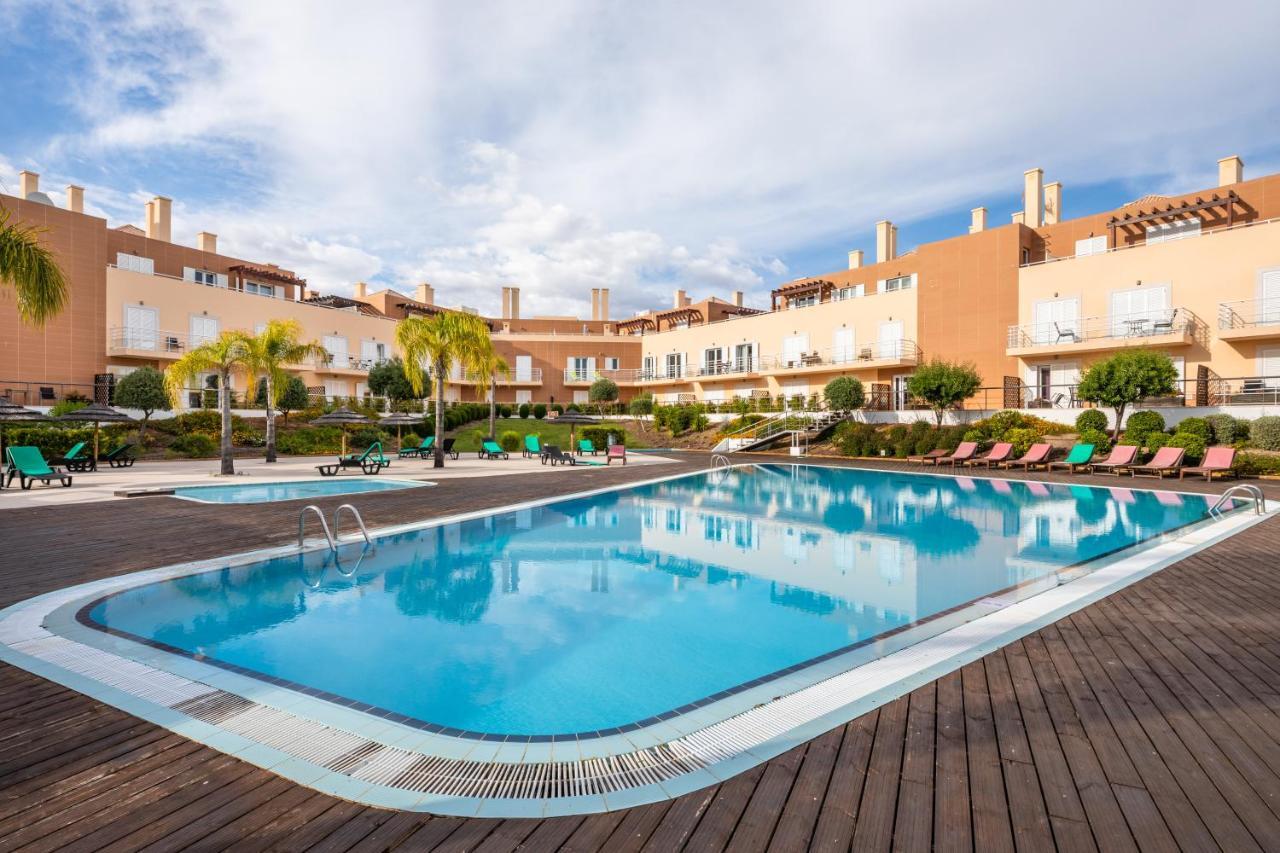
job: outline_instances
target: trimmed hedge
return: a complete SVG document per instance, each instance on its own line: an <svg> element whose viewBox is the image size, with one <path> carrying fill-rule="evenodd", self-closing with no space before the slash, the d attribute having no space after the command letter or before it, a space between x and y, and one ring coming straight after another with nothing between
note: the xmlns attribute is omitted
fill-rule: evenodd
<svg viewBox="0 0 1280 853"><path fill-rule="evenodd" d="M626 434L624 430L619 428L596 426L582 428L576 432L581 439L589 439L597 449L603 449L608 445L610 436L614 437L612 443L626 445Z"/></svg>
<svg viewBox="0 0 1280 853"><path fill-rule="evenodd" d="M1080 413L1077 417L1075 423L1078 432L1089 430L1105 431L1108 427L1108 419L1105 413L1097 409L1090 409Z"/></svg>
<svg viewBox="0 0 1280 853"><path fill-rule="evenodd" d="M1124 427L1124 438L1127 443L1139 446L1143 446L1147 437L1151 433L1159 433L1165 430L1166 423L1164 418L1160 413L1149 410L1137 411L1130 415Z"/></svg>

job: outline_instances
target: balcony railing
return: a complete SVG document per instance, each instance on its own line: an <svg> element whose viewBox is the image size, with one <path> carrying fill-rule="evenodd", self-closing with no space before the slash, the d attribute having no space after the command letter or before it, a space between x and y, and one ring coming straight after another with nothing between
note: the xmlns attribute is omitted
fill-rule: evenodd
<svg viewBox="0 0 1280 853"><path fill-rule="evenodd" d="M499 375L495 378L496 384L500 386L517 385L542 385L542 368L530 368L526 370L511 371L507 376ZM466 372L456 368L450 374L448 381L463 384L475 384L480 380L476 373Z"/></svg>
<svg viewBox="0 0 1280 853"><path fill-rule="evenodd" d="M1224 330L1249 328L1257 326L1280 324L1280 298L1268 298L1219 303L1219 328Z"/></svg>
<svg viewBox="0 0 1280 853"><path fill-rule="evenodd" d="M1007 346L1011 349L1046 346L1064 346L1096 341L1134 339L1179 334L1194 334L1199 324L1194 314L1182 308L1171 308L1128 314L1121 314L1009 326Z"/></svg>
<svg viewBox="0 0 1280 853"><path fill-rule="evenodd" d="M770 371L828 366L843 367L854 369L860 366L871 366L881 362L889 362L897 364L917 364L920 360L922 351L914 341L900 339L896 340L880 341L871 344L828 348L828 349L761 357L759 370Z"/></svg>
<svg viewBox="0 0 1280 853"><path fill-rule="evenodd" d="M205 336L193 336L186 332L180 331L148 329L127 326L110 328L107 344L109 353L122 353L131 352L163 354L179 357L190 349L213 339Z"/></svg>

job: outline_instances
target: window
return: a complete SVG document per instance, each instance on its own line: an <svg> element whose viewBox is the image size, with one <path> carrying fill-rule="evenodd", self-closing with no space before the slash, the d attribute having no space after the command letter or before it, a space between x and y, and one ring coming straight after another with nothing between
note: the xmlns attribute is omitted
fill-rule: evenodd
<svg viewBox="0 0 1280 853"><path fill-rule="evenodd" d="M670 353L666 355L665 363L666 369L666 376L670 378L678 378L683 375L684 353Z"/></svg>
<svg viewBox="0 0 1280 853"><path fill-rule="evenodd" d="M865 284L856 284L858 285L847 286L839 288L835 294L835 300L841 301L853 298L859 298L865 295Z"/></svg>
<svg viewBox="0 0 1280 853"><path fill-rule="evenodd" d="M1258 376L1262 378L1262 386L1272 389L1280 388L1280 348L1258 348L1256 358Z"/></svg>
<svg viewBox="0 0 1280 853"><path fill-rule="evenodd" d="M801 363L803 355L808 348L808 335L803 335L785 336L782 342L782 359L785 366L796 366Z"/></svg>
<svg viewBox="0 0 1280 853"><path fill-rule="evenodd" d="M817 294L810 294L789 298L788 303L790 308L799 308L811 306L817 304Z"/></svg>
<svg viewBox="0 0 1280 853"><path fill-rule="evenodd" d="M269 297L276 297L275 286L246 281L244 287L246 293L261 295Z"/></svg>
<svg viewBox="0 0 1280 853"><path fill-rule="evenodd" d="M603 361L604 369L609 370L619 370L620 359L617 357L604 357Z"/></svg>
<svg viewBox="0 0 1280 853"><path fill-rule="evenodd" d="M363 340L361 343L361 359L365 366L370 367L381 363L387 360L386 344L382 342Z"/></svg>
<svg viewBox="0 0 1280 853"><path fill-rule="evenodd" d="M716 375L723 372L724 362L722 349L715 347L704 349L703 356L703 375Z"/></svg>
<svg viewBox="0 0 1280 853"><path fill-rule="evenodd" d="M1189 237L1199 236L1201 232L1202 222L1199 218L1194 216L1189 218L1148 226L1146 230L1146 241L1148 245Z"/></svg>
<svg viewBox="0 0 1280 853"><path fill-rule="evenodd" d="M217 287L226 287L226 277L207 270L191 268L184 268L184 279L200 284Z"/></svg>
<svg viewBox="0 0 1280 853"><path fill-rule="evenodd" d="M325 395L331 398L348 396L349 392L349 385L347 381L343 380L326 379L324 383Z"/></svg>
<svg viewBox="0 0 1280 853"><path fill-rule="evenodd" d="M653 378L655 371L655 356L647 355L642 358L642 365L641 378Z"/></svg>
<svg viewBox="0 0 1280 853"><path fill-rule="evenodd" d="M574 397L573 402L576 404L583 404L589 402L589 391L583 390L573 390Z"/></svg>
<svg viewBox="0 0 1280 853"><path fill-rule="evenodd" d="M735 346L734 351L734 370L741 372L752 372L754 369L754 356L755 348L753 343L743 343Z"/></svg>
<svg viewBox="0 0 1280 853"><path fill-rule="evenodd" d="M1053 300L1041 300L1034 305L1034 322L1033 339L1036 344L1078 343L1081 339L1079 317L1079 298L1066 298Z"/></svg>
<svg viewBox="0 0 1280 853"><path fill-rule="evenodd" d="M1259 300L1257 322L1263 324L1280 323L1280 269L1261 270L1259 277L1258 290Z"/></svg>
<svg viewBox="0 0 1280 853"><path fill-rule="evenodd" d="M530 403L532 400L532 391L529 389L517 389L515 392L515 402L517 405L525 403Z"/></svg>
<svg viewBox="0 0 1280 853"><path fill-rule="evenodd" d="M915 286L916 274L911 274L887 279L882 283L881 292L891 292L909 289Z"/></svg>
<svg viewBox="0 0 1280 853"><path fill-rule="evenodd" d="M842 328L835 330L834 334L832 360L835 363L843 363L851 361L855 358L855 337L853 329Z"/></svg>
<svg viewBox="0 0 1280 853"><path fill-rule="evenodd" d="M1165 285L1148 285L1143 287L1113 292L1111 296L1111 333L1117 337L1136 337L1155 333L1172 331L1173 312L1169 308L1169 287Z"/></svg>
<svg viewBox="0 0 1280 853"><path fill-rule="evenodd" d="M589 367L589 359L586 357L569 357L567 366L570 376L577 381L585 381L592 379Z"/></svg>
<svg viewBox="0 0 1280 853"><path fill-rule="evenodd" d="M142 350L154 350L157 346L157 330L158 326L156 309L138 306L126 305L124 311L125 328L124 333L124 346L129 349Z"/></svg>
<svg viewBox="0 0 1280 853"><path fill-rule="evenodd" d="M880 323L878 347L874 354L874 358L895 358L900 356L903 350L902 343L904 331L902 321Z"/></svg>
<svg viewBox="0 0 1280 853"><path fill-rule="evenodd" d="M218 339L219 331L217 319L205 316L191 316L190 321L190 342L193 347Z"/></svg>
<svg viewBox="0 0 1280 853"><path fill-rule="evenodd" d="M1075 256L1079 257L1089 255L1105 253L1107 250L1107 237L1104 235L1093 237L1077 240L1075 244Z"/></svg>
<svg viewBox="0 0 1280 853"><path fill-rule="evenodd" d="M154 274L154 261L149 258L122 252L117 254L116 266L120 269L152 275Z"/></svg>
<svg viewBox="0 0 1280 853"><path fill-rule="evenodd" d="M532 380L532 367L531 356L527 355L517 355L515 361L515 380L518 382L528 382Z"/></svg>
<svg viewBox="0 0 1280 853"><path fill-rule="evenodd" d="M348 346L348 342L347 338L340 336L330 336L326 335L323 339L322 345L329 354L331 363L336 366L345 368L349 365Z"/></svg>

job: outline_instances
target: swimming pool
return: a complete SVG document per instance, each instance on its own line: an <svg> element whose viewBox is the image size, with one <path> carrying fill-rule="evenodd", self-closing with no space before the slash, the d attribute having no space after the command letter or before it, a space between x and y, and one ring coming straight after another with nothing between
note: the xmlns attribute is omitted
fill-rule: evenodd
<svg viewBox="0 0 1280 853"><path fill-rule="evenodd" d="M430 485L422 482L388 479L351 478L260 483L227 484L178 487L172 490L173 496L183 499L208 503L251 504L340 495L389 491Z"/></svg>
<svg viewBox="0 0 1280 853"><path fill-rule="evenodd" d="M244 567L155 583L111 596L88 609L83 621L253 675L277 679L452 732L494 737L593 736L647 723L890 634L987 597L1027 587L1054 573L1203 518L1205 499L1144 492L877 473L845 469L764 465L723 476L701 475L388 537L346 577L325 553L291 555Z"/></svg>
<svg viewBox="0 0 1280 853"><path fill-rule="evenodd" d="M379 531L373 544L301 551L284 547L111 578L52 593L0 612L0 656L313 788L370 804L451 814L502 816L581 814L660 800L722 781L1255 522L1254 515L1208 519L1206 498L1194 494L788 464L760 464L672 477Z"/></svg>

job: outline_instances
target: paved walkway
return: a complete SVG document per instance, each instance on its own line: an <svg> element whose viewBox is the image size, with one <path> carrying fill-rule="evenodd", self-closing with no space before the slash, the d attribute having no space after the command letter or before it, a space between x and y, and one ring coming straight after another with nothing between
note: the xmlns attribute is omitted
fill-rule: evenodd
<svg viewBox="0 0 1280 853"><path fill-rule="evenodd" d="M287 850L893 850L1249 850L1276 849L1280 823L1280 519L1272 519L718 786L670 801L615 813L548 820L468 820L371 809L310 791L12 667L0 666L0 850L186 849ZM0 604L84 580L228 551L227 543L287 542L291 503L248 515L240 509L147 498L74 508L33 507L0 514L5 559L0 562ZM494 505L593 485L649 478L655 470L627 469L538 473L495 480L441 482L428 501L406 493L361 496L371 526ZM664 473L706 466L706 457L691 457L664 468ZM1222 484L1182 484L1182 488L1220 492ZM1070 481L1115 484L1113 477Z"/></svg>

